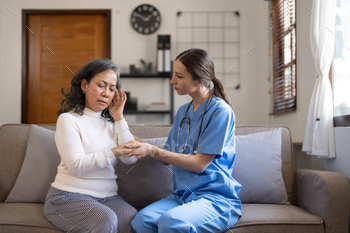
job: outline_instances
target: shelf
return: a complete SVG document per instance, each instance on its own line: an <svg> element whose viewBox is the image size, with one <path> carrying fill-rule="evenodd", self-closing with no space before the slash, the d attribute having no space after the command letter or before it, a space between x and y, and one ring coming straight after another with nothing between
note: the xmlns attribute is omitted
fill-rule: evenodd
<svg viewBox="0 0 350 233"><path fill-rule="evenodd" d="M207 29L216 28L240 28L237 26L196 26L196 28L203 28ZM193 26L178 26L178 28L183 29L193 29Z"/></svg>
<svg viewBox="0 0 350 233"><path fill-rule="evenodd" d="M169 81L170 95L170 109L156 111L158 110L151 111L141 110L143 111L131 110L125 110L124 113L126 115L149 115L153 114L160 115L169 115L170 117L170 123L172 123L174 112L174 103L173 88L171 83ZM172 77L172 72L168 72L166 73L162 73L144 74L146 73L140 74L136 74L124 73L120 74L120 78L123 79L147 79L151 78L166 79L171 79ZM139 83L139 80L136 81Z"/></svg>
<svg viewBox="0 0 350 233"><path fill-rule="evenodd" d="M162 73L160 74L120 74L120 77L123 78L170 78L172 77L171 73Z"/></svg>
<svg viewBox="0 0 350 233"><path fill-rule="evenodd" d="M128 110L124 111L124 114L171 114L172 112L170 110L166 111L126 111Z"/></svg>

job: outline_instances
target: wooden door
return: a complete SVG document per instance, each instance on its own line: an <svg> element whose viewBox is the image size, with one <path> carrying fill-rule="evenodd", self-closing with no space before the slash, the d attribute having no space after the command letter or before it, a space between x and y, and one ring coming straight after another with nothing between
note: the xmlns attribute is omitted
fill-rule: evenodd
<svg viewBox="0 0 350 233"><path fill-rule="evenodd" d="M49 124L56 123L57 117L57 112L60 108L60 103L63 97L61 93L62 87L69 87L73 74L79 70L83 65L89 61L100 58L109 58L110 50L109 30L110 20L106 15L100 14L78 14L74 15L70 14L31 14L27 16L26 35L27 54L26 91L26 118L26 123L37 124Z"/></svg>

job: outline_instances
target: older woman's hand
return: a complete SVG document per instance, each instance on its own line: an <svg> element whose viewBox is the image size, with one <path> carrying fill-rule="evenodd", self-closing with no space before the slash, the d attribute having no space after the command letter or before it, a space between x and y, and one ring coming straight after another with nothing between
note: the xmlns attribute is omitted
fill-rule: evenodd
<svg viewBox="0 0 350 233"><path fill-rule="evenodd" d="M136 158L141 159L145 157L149 156L153 157L155 155L156 151L156 147L150 144L143 142L133 141L127 142L129 143L124 144L124 148L132 149L132 151L126 156L133 156L133 154Z"/></svg>
<svg viewBox="0 0 350 233"><path fill-rule="evenodd" d="M113 100L109 106L109 110L115 122L124 119L123 112L124 108L127 98L125 93L120 89L118 94L118 90L116 88L115 93ZM119 95L120 93L120 97Z"/></svg>

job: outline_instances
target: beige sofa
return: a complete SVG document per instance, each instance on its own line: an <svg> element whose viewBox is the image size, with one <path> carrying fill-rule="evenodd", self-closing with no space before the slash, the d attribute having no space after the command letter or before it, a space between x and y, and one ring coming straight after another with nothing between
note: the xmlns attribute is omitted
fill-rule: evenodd
<svg viewBox="0 0 350 233"><path fill-rule="evenodd" d="M348 180L338 173L312 170L300 170L294 171L293 162L292 140L289 128L281 127L281 151L283 180L289 204L273 204L250 201L242 205L242 216L234 227L227 229L228 233L258 232L309 233L347 233L349 229L349 213L350 193ZM43 203L23 203L5 202L15 184L23 163L26 152L31 125L20 124L1 125L0 132L0 232L60 232L56 227L46 220L43 214ZM171 167L166 167L150 159L143 159L132 165L126 165L119 162L116 167L118 178L119 194L138 209L164 197L170 193L172 188L172 176ZM131 125L130 130L140 138L158 138L165 137L171 128L170 126L147 126ZM236 135L249 135L253 133L264 132L276 129L276 127L236 127ZM43 127L54 131L55 125L40 125ZM244 180L243 188L249 189L254 188ZM241 177L249 179L250 175L248 172ZM269 166L263 167L266 171L270 170ZM255 195L255 192L248 195Z"/></svg>

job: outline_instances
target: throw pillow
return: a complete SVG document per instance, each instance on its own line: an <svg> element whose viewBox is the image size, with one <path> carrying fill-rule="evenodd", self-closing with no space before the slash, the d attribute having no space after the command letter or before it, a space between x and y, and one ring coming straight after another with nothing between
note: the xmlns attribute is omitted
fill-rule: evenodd
<svg viewBox="0 0 350 233"><path fill-rule="evenodd" d="M158 138L154 138L140 139L152 145L156 145L157 147L164 148L164 146L167 140L167 137L162 137Z"/></svg>
<svg viewBox="0 0 350 233"><path fill-rule="evenodd" d="M144 158L131 165L127 165L123 163L118 162L115 169L117 174L118 194L124 198L127 202L137 208L142 208L169 195L172 192L173 188L172 178L173 174L171 169L171 165L165 166L158 162L150 158ZM166 137L162 138L141 139L144 141L151 144L156 145L159 147L163 147L167 139Z"/></svg>
<svg viewBox="0 0 350 233"><path fill-rule="evenodd" d="M32 124L30 131L26 153L26 155L21 169L19 175L13 188L5 202L31 202L42 203L45 201L46 195L57 173L57 168L60 162L60 158L54 140L54 136L55 132Z"/></svg>
<svg viewBox="0 0 350 233"><path fill-rule="evenodd" d="M270 131L255 133L247 135L236 135L236 158L233 172L233 176L242 186L239 197L243 203L260 203L283 204L288 204L288 199L282 175L281 144L281 127Z"/></svg>

